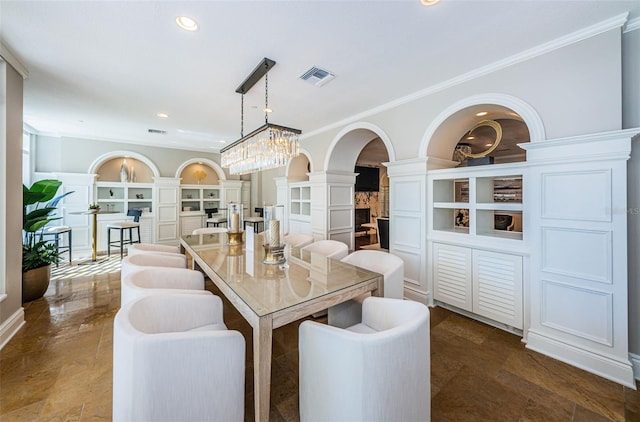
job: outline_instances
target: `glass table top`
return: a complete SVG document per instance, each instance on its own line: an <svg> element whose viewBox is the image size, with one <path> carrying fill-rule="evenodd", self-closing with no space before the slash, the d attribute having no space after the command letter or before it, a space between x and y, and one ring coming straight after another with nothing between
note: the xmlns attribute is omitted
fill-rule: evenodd
<svg viewBox="0 0 640 422"><path fill-rule="evenodd" d="M253 251L246 249L246 245L226 245L227 237L226 233L214 233L212 234L190 235L183 236L182 240L187 251L196 255L253 310L256 315L263 316L351 287L369 282L381 275L376 273L317 254L286 246L285 251L285 264L263 264L265 254L260 236L256 236Z"/></svg>

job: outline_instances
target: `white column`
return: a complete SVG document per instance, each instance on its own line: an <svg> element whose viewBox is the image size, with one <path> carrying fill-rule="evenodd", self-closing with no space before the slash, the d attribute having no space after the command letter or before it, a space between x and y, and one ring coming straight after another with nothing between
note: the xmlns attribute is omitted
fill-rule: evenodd
<svg viewBox="0 0 640 422"><path fill-rule="evenodd" d="M627 163L631 149L631 138L639 132L635 129L524 144L530 169L524 184L527 233L531 235L529 242L531 247L530 304L531 319L527 347L589 371L624 385L633 386L633 373L628 351L627 197Z"/></svg>
<svg viewBox="0 0 640 422"><path fill-rule="evenodd" d="M155 191L153 201L153 213L155 216L155 243L177 245L178 243L180 230L179 229L180 185L181 178L163 177L154 177L154 187Z"/></svg>
<svg viewBox="0 0 640 422"><path fill-rule="evenodd" d="M354 250L354 195L355 173L345 172L315 172L308 175L311 187L311 227L313 236L316 240L325 239L331 239L341 241L347 244L350 250Z"/></svg>
<svg viewBox="0 0 640 422"><path fill-rule="evenodd" d="M427 160L422 158L385 163L389 180L389 216L390 220L389 229L389 244L390 252L402 258L405 264L404 272L405 282L405 297L414 300L424 303L432 301L432 291L429 286L427 272L426 221L428 206L426 202L426 188Z"/></svg>

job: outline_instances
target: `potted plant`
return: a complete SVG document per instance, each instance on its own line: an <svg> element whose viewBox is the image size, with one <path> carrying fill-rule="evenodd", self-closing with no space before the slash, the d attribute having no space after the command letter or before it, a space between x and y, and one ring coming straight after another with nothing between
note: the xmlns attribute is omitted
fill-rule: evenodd
<svg viewBox="0 0 640 422"><path fill-rule="evenodd" d="M22 257L22 301L26 302L42 297L47 290L50 278L50 265L58 260L58 252L54 245L43 239L43 229L50 222L62 218L52 216L60 200L73 192L68 192L62 195L55 196L62 182L58 180L47 179L35 182L29 189L23 185L23 234Z"/></svg>

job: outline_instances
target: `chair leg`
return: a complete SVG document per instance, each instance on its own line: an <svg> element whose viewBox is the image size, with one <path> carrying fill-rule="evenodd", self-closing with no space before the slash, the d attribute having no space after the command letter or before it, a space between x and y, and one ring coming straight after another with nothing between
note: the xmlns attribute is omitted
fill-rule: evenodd
<svg viewBox="0 0 640 422"><path fill-rule="evenodd" d="M55 242L56 251L59 255L59 235L60 234L56 233L54 242ZM59 256L58 259L56 261L56 268L60 267L59 266Z"/></svg>
<svg viewBox="0 0 640 422"><path fill-rule="evenodd" d="M121 259L123 258L123 254L124 238L123 239L124 234L124 230L122 229L120 229L120 251Z"/></svg>
<svg viewBox="0 0 640 422"><path fill-rule="evenodd" d="M69 262L71 265L72 261L72 230L69 230L68 233L68 244Z"/></svg>
<svg viewBox="0 0 640 422"><path fill-rule="evenodd" d="M137 226L137 229L138 239L137 243L141 243L140 230L140 226Z"/></svg>
<svg viewBox="0 0 640 422"><path fill-rule="evenodd" d="M107 241L108 257L110 257L111 242L110 239L111 229L109 228L107 228Z"/></svg>

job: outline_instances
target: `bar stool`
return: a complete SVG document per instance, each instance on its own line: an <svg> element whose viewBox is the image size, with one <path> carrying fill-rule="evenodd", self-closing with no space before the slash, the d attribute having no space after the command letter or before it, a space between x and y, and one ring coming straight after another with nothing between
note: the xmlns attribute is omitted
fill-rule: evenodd
<svg viewBox="0 0 640 422"><path fill-rule="evenodd" d="M54 242L58 254L68 252L69 256L69 263L73 262L72 261L72 231L71 227L67 226L55 226L51 227L45 227L42 233L43 236L54 236L53 242ZM60 235L65 234L63 233L67 233L67 246L60 246ZM56 259L56 267L59 267L59 263Z"/></svg>
<svg viewBox="0 0 640 422"><path fill-rule="evenodd" d="M218 213L218 208L205 208L205 213L207 214L206 227L209 227L209 223L213 225L213 227L219 227L221 223L222 224L227 224L227 218L223 216L214 216L216 215L213 215Z"/></svg>
<svg viewBox="0 0 640 422"><path fill-rule="evenodd" d="M254 217L248 217L244 219L244 222L245 226L249 223L253 225L253 229L254 233L258 233L259 231L259 227L260 223L264 223L263 212L263 208L255 208L254 211L260 216Z"/></svg>
<svg viewBox="0 0 640 422"><path fill-rule="evenodd" d="M108 256L110 256L110 251L112 244L119 244L121 257L123 257L124 247L125 244L140 243L140 225L139 221L142 211L140 210L129 210L126 216L133 217L133 221L129 221L115 222L107 224L107 242ZM119 240L115 241L111 241L111 230L119 230ZM133 240L132 231L135 227L137 230L138 239L135 243ZM129 238L124 240L123 235L125 230L129 230Z"/></svg>

